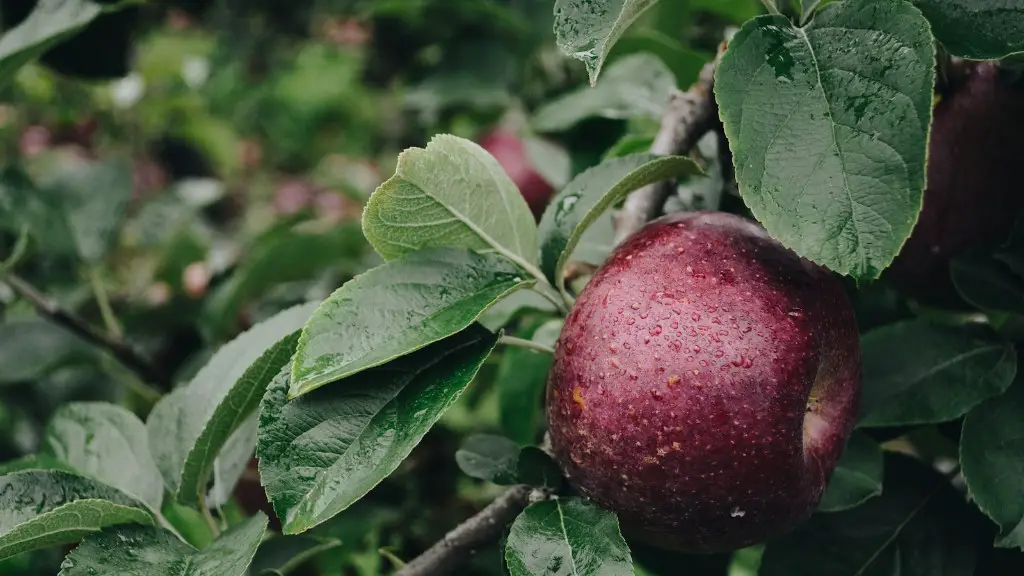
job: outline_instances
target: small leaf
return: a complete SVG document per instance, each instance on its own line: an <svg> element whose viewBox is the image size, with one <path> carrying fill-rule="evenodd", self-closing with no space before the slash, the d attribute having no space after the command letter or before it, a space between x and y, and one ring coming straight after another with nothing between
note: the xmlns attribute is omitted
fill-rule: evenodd
<svg viewBox="0 0 1024 576"><path fill-rule="evenodd" d="M77 474L78 472L73 466L48 454L31 454L16 459L0 463L0 476L4 476L16 472L26 470L58 470Z"/></svg>
<svg viewBox="0 0 1024 576"><path fill-rule="evenodd" d="M88 537L67 556L61 566L61 576L245 576L266 531L267 517L259 513L227 531L205 548L198 550L179 540L169 531L151 527L135 526L120 527Z"/></svg>
<svg viewBox="0 0 1024 576"><path fill-rule="evenodd" d="M377 252L386 260L392 260L427 247L448 246L499 252L529 271L537 256L537 235L534 217L519 190L495 159L480 146L468 140L449 135L438 135L431 140L425 149L411 147L400 154L396 174L375 190L365 208L362 222L364 235Z"/></svg>
<svg viewBox="0 0 1024 576"><path fill-rule="evenodd" d="M649 53L655 55L672 70L675 81L675 86L686 87L696 82L705 63L711 59L711 55L692 50L675 38L658 30L650 29L640 29L622 38L617 42L608 59L608 68L598 87L606 83L617 60L630 54L639 53Z"/></svg>
<svg viewBox="0 0 1024 576"><path fill-rule="evenodd" d="M790 534L767 544L758 576L856 576L879 575L924 576L973 576L975 567L976 526L962 496L942 476L919 461L900 454L888 453L885 457L884 490L881 495L845 512L817 514Z"/></svg>
<svg viewBox="0 0 1024 576"><path fill-rule="evenodd" d="M98 3L86 0L39 0L32 12L17 26L6 31L0 38L0 87L7 85L19 69L42 55L50 48L71 37L101 14L103 7Z"/></svg>
<svg viewBox="0 0 1024 576"><path fill-rule="evenodd" d="M995 544L1000 547L1013 547L1024 549L1024 484L1020 480L1024 474L1024 384L1018 382L1003 395L988 400L971 410L966 416L961 434L960 459L963 474L973 502L1000 527L1000 535Z"/></svg>
<svg viewBox="0 0 1024 576"><path fill-rule="evenodd" d="M672 178L678 178L699 174L700 170L692 160L679 156L662 157L649 154L639 154L607 160L577 176L555 197L545 212L540 223L541 245L541 268L551 283L560 289L564 289L563 269L569 257L588 226L608 208L633 191L645 185Z"/></svg>
<svg viewBox="0 0 1024 576"><path fill-rule="evenodd" d="M590 576L626 576L634 574L630 552L620 532L616 515L582 498L562 498L532 504L513 522L505 550L505 557L511 576L553 576L557 575Z"/></svg>
<svg viewBox="0 0 1024 576"><path fill-rule="evenodd" d="M332 538L321 538L306 536L278 536L266 540L260 545L249 569L250 576L265 576L266 571L273 571L286 576L307 561L323 552L334 549L342 545L342 541Z"/></svg>
<svg viewBox="0 0 1024 576"><path fill-rule="evenodd" d="M155 406L147 421L150 450L167 486L181 503L196 506L200 495L206 491L215 460L228 439L256 409L270 381L289 361L294 352L300 329L314 311L313 303L290 308L255 326L220 348L188 385L178 388Z"/></svg>
<svg viewBox="0 0 1024 576"><path fill-rule="evenodd" d="M529 444L536 440L543 414L543 392L553 359L553 355L519 347L507 347L498 366L495 384L498 390L499 410L499 419L503 433L518 444ZM531 339L552 347L562 324L562 320L553 320L536 327L531 333L529 327L523 332L531 334ZM550 324L554 325L554 339L550 337L551 327L544 329Z"/></svg>
<svg viewBox="0 0 1024 576"><path fill-rule="evenodd" d="M291 401L287 399L289 369L284 368L268 389L262 403L257 451L262 481L287 534L300 533L326 521L352 505L398 467L433 425L464 391L496 344L497 336L475 325L459 333L416 352L354 376L342 386L323 387Z"/></svg>
<svg viewBox="0 0 1024 576"><path fill-rule="evenodd" d="M771 235L796 253L842 274L862 279L877 278L896 256L914 226L921 207L934 81L934 46L927 22L917 9L903 0L846 0L818 13L807 26L798 29L783 16L761 16L750 21L733 37L717 71L715 89L743 200Z"/></svg>
<svg viewBox="0 0 1024 576"><path fill-rule="evenodd" d="M567 55L583 61L586 65L591 85L595 85L605 60L615 43L644 11L656 4L658 0L556 0L554 29L559 49Z"/></svg>
<svg viewBox="0 0 1024 576"><path fill-rule="evenodd" d="M456 462L461 470L469 476L502 485L511 485L517 482L516 475L519 452L519 446L513 441L501 436L486 434L474 434L466 439L455 455Z"/></svg>
<svg viewBox="0 0 1024 576"><path fill-rule="evenodd" d="M88 478L58 470L25 470L0 477L0 486L4 487L0 494L0 559L7 558L27 551L74 542L91 533L116 524L129 523L152 524L153 518L142 503L113 488Z"/></svg>
<svg viewBox="0 0 1024 576"><path fill-rule="evenodd" d="M230 501L234 494L234 489L244 474L254 455L257 440L258 414L254 412L240 425L224 444L218 456L214 462L211 474L213 483L207 496L207 502L209 506L214 507L224 506Z"/></svg>
<svg viewBox="0 0 1024 576"><path fill-rule="evenodd" d="M553 458L541 449L535 446L526 446L520 450L516 468L516 476L519 483L541 488L556 489L563 485L564 478L560 468Z"/></svg>
<svg viewBox="0 0 1024 576"><path fill-rule="evenodd" d="M161 477L149 451L146 427L136 415L121 406L100 402L78 402L64 405L55 412L45 431L44 446L45 452L66 463L82 474L93 477L142 501L155 511L160 509L164 493Z"/></svg>
<svg viewBox="0 0 1024 576"><path fill-rule="evenodd" d="M64 328L43 320L29 317L10 321L0 324L0 384L7 384L32 381L42 377L58 368L74 364L95 362L97 358L95 350L80 338Z"/></svg>
<svg viewBox="0 0 1024 576"><path fill-rule="evenodd" d="M951 270L952 280L958 292L966 301L982 310L1008 312L1024 314L1024 282L1014 274L1008 266L994 258L958 258L951 261Z"/></svg>
<svg viewBox="0 0 1024 576"><path fill-rule="evenodd" d="M865 428L938 423L956 419L987 398L999 395L1010 386L1016 372L1017 358L1013 347L1010 343L976 337L963 330L934 325L922 320L911 320L889 325L870 331L862 337L862 392L860 428Z"/></svg>
<svg viewBox="0 0 1024 576"><path fill-rule="evenodd" d="M340 380L414 351L462 330L475 321L486 309L509 293L532 284L533 280L526 280L525 272L503 257L493 254L478 254L462 248L432 248L413 253L385 264L347 282L319 306L304 328L296 350L289 397L297 397L326 384Z"/></svg>
<svg viewBox="0 0 1024 576"><path fill-rule="evenodd" d="M639 53L622 57L611 64L600 84L592 88L584 87L561 96L545 104L538 109L531 120L532 129L542 132L558 132L566 130L591 116L613 119L648 118L660 118L672 92L677 86L672 72L658 57L648 53Z"/></svg>
<svg viewBox="0 0 1024 576"><path fill-rule="evenodd" d="M836 512L855 507L882 493L883 483L883 456L879 445L864 433L856 432L851 437L833 474L827 489L818 507L817 512Z"/></svg>
<svg viewBox="0 0 1024 576"><path fill-rule="evenodd" d="M911 0L924 14L929 21L936 37L951 54L964 58L984 60L1000 59L1012 54L1024 52L1024 6L1016 2L1006 2L999 0Z"/></svg>
<svg viewBox="0 0 1024 576"><path fill-rule="evenodd" d="M132 191L132 163L127 157L115 156L101 161L76 163L62 170L44 186L44 191L63 214L80 257L87 262L95 262L104 257L117 238L124 210Z"/></svg>

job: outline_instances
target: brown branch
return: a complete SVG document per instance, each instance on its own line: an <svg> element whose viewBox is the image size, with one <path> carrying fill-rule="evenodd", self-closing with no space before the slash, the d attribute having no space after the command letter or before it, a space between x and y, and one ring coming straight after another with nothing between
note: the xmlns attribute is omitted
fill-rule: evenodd
<svg viewBox="0 0 1024 576"><path fill-rule="evenodd" d="M651 153L662 156L684 154L690 151L705 134L714 128L718 122L718 113L713 90L715 71L726 46L724 41L720 46L716 58L704 66L697 82L685 92L676 91L671 97L663 114L659 131L650 149ZM664 181L640 188L629 195L621 208L614 216L615 240L616 245L661 214L666 201L674 191L674 181Z"/></svg>
<svg viewBox="0 0 1024 576"><path fill-rule="evenodd" d="M91 343L109 352L114 358L141 378L143 382L155 384L166 390L172 387L170 379L150 362L141 356L122 340L103 333L72 312L63 308L59 303L43 294L28 282L13 273L0 277L0 282L6 284L22 298L30 302L39 314L67 329ZM154 400L162 396L159 390L146 385L148 400Z"/></svg>

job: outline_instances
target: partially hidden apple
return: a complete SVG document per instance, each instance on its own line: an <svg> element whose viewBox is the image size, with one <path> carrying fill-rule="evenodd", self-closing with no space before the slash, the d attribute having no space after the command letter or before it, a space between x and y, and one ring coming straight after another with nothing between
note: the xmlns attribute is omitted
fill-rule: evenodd
<svg viewBox="0 0 1024 576"><path fill-rule="evenodd" d="M1024 103L1024 80L1013 83L1001 74L997 65L991 62L966 63L936 104L930 138L926 190L923 196L923 207L913 232L884 276L902 293L928 305L942 307L963 307L950 278L949 260L973 250L990 251L1008 239L1017 215L1024 206Z"/></svg>
<svg viewBox="0 0 1024 576"><path fill-rule="evenodd" d="M516 185L536 218L539 220L551 198L554 191L553 187L539 174L528 156L524 141L517 135L510 131L499 128L486 133L479 141L480 146L493 156Z"/></svg>
<svg viewBox="0 0 1024 576"><path fill-rule="evenodd" d="M547 413L553 451L575 490L617 513L624 533L642 542L686 553L712 553L736 549L781 535L808 518L818 504L853 427L859 407L860 385L858 331L851 305L839 282L828 272L786 250L754 222L720 211L671 214L650 223L619 246L585 287L568 316L558 342L547 390Z"/></svg>

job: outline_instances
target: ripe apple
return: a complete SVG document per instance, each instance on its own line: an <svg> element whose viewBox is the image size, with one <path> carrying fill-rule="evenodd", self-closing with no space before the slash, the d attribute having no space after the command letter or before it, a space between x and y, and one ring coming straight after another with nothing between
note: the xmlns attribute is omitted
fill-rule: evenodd
<svg viewBox="0 0 1024 576"><path fill-rule="evenodd" d="M901 292L931 306L956 307L961 302L951 282L949 267L950 259L974 249L990 251L1008 239L1017 215L1024 204L1024 161L1024 86L1014 85L1001 75L997 65L991 62L965 63L962 71L934 108L934 117L929 144L927 183L922 209L915 229L884 276Z"/></svg>
<svg viewBox="0 0 1024 576"><path fill-rule="evenodd" d="M488 133L478 143L495 158L519 189L534 215L539 220L552 196L554 189L536 170L528 157L523 140L513 133L499 128Z"/></svg>
<svg viewBox="0 0 1024 576"><path fill-rule="evenodd" d="M858 331L852 307L839 282L832 275L784 248L753 222L724 212L676 213L651 222L618 247L582 291L561 332L547 388L547 413L554 452L574 489L618 514L624 533L644 543L688 553L712 553L736 549L783 534L805 520L817 506L851 431L858 411L860 388Z"/></svg>

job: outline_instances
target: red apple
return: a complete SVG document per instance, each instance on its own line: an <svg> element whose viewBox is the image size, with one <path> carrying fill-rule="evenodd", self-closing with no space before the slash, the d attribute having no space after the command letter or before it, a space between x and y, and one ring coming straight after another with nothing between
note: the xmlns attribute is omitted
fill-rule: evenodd
<svg viewBox="0 0 1024 576"><path fill-rule="evenodd" d="M653 221L618 247L586 286L567 318L559 340L547 388L547 411L554 453L575 490L618 514L624 532L647 544L689 553L711 553L735 549L781 535L806 519L817 506L853 427L859 404L859 337L852 307L839 282L832 275L784 248L753 222L726 213L677 213Z"/></svg>
<svg viewBox="0 0 1024 576"><path fill-rule="evenodd" d="M918 221L910 237L885 275L899 291L924 303L936 306L957 306L960 301L950 279L949 263L952 258L974 249L989 251L1007 240L1017 215L1024 204L1024 128L1024 86L1014 86L1000 75L997 64L988 62L966 64L962 75L936 105L929 144L927 187Z"/></svg>
<svg viewBox="0 0 1024 576"><path fill-rule="evenodd" d="M514 133L500 129L496 129L487 134L478 143L495 158L519 189L534 215L539 220L552 196L554 191L553 187L537 172L527 155L524 142Z"/></svg>

